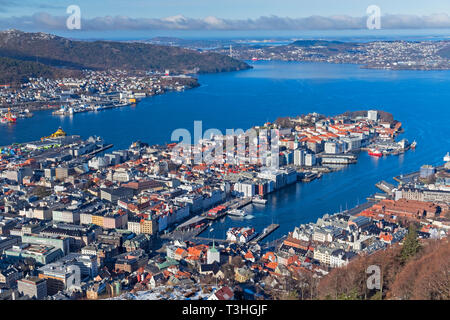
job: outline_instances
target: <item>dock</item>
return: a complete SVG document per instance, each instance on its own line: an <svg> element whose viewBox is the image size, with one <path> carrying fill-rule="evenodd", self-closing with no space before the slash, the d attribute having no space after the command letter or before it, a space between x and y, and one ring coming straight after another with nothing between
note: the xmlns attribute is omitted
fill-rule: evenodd
<svg viewBox="0 0 450 320"><path fill-rule="evenodd" d="M269 235L274 231L279 228L280 225L278 224L271 224L260 234L256 237L250 241L248 242L251 243L256 243L262 240Z"/></svg>
<svg viewBox="0 0 450 320"><path fill-rule="evenodd" d="M208 216L206 211L203 215L206 219L211 220L216 220L221 218L227 215L228 210L237 209L239 209L248 205L252 203L252 198L246 198L242 199L232 199L222 204L227 207L227 210L218 215L214 216Z"/></svg>
<svg viewBox="0 0 450 320"><path fill-rule="evenodd" d="M386 193L390 195L392 195L393 191L395 188L395 186L394 185L383 180L375 184L376 187Z"/></svg>
<svg viewBox="0 0 450 320"><path fill-rule="evenodd" d="M85 156L89 157L104 151L113 147L113 144L107 144L109 145L104 146L89 153L85 155Z"/></svg>
<svg viewBox="0 0 450 320"><path fill-rule="evenodd" d="M420 171L416 171L407 174L403 174L399 176L394 177L393 179L398 182L402 184L405 184L414 182L414 179L418 178L420 175ZM444 165L440 165L435 167L437 172L438 171L442 170L446 167Z"/></svg>
<svg viewBox="0 0 450 320"><path fill-rule="evenodd" d="M226 239L219 239L215 238L201 237L196 236L191 239L191 241L211 242L222 243L231 243L231 241Z"/></svg>
<svg viewBox="0 0 450 320"><path fill-rule="evenodd" d="M241 200L236 203L232 204L227 208L229 209L239 209L246 206L251 203L252 203L252 198L246 198Z"/></svg>

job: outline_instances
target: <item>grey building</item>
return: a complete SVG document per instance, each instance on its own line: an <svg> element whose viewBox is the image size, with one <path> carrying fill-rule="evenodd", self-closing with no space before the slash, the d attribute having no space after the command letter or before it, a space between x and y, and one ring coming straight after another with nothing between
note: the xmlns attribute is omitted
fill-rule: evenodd
<svg viewBox="0 0 450 320"><path fill-rule="evenodd" d="M30 278L25 278L17 281L18 289L19 293L29 296L31 298L35 298L39 300L43 299L48 296L47 295L47 286L46 281L47 280L36 277L28 277Z"/></svg>

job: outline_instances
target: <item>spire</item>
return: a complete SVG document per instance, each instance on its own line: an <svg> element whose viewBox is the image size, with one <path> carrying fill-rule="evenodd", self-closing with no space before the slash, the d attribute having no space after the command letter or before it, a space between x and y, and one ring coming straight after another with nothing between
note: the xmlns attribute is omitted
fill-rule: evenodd
<svg viewBox="0 0 450 320"><path fill-rule="evenodd" d="M210 252L214 252L212 253L218 252L216 248L215 247L215 242L213 238L213 245L211 249L210 248Z"/></svg>

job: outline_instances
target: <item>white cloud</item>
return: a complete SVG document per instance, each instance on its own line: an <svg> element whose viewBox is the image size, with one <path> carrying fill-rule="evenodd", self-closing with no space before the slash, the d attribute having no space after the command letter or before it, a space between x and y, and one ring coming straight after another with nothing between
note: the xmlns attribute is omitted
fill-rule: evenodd
<svg viewBox="0 0 450 320"><path fill-rule="evenodd" d="M88 19L82 19L82 30L321 30L362 29L366 28L366 17L353 17L344 15L328 16L313 16L301 18L294 18L274 16L263 16L256 19L223 19L212 16L201 19L187 18L183 14L159 19L141 18L133 18L126 16L107 16ZM66 16L54 16L47 13L38 13L31 16L0 18L0 28L4 29L15 28L30 31L40 31L65 30ZM383 29L404 29L413 28L417 29L428 28L450 28L450 18L448 14L443 13L425 16L407 15L383 15L381 21Z"/></svg>

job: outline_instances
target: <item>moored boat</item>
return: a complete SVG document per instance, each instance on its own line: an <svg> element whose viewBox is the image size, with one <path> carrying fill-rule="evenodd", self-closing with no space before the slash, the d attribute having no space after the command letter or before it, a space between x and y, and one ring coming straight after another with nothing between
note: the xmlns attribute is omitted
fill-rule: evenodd
<svg viewBox="0 0 450 320"><path fill-rule="evenodd" d="M259 196L256 196L252 198L252 203L260 204L264 204L264 206L267 202L267 200Z"/></svg>
<svg viewBox="0 0 450 320"><path fill-rule="evenodd" d="M228 211L228 214L234 216L242 217L246 216L247 213L243 210L239 209L233 209Z"/></svg>
<svg viewBox="0 0 450 320"><path fill-rule="evenodd" d="M2 123L16 123L17 119L17 116L11 113L11 109L9 107L7 112L2 119Z"/></svg>
<svg viewBox="0 0 450 320"><path fill-rule="evenodd" d="M377 149L372 149L374 148L370 149L369 148L368 154L372 156L381 157L383 156L383 153Z"/></svg>

